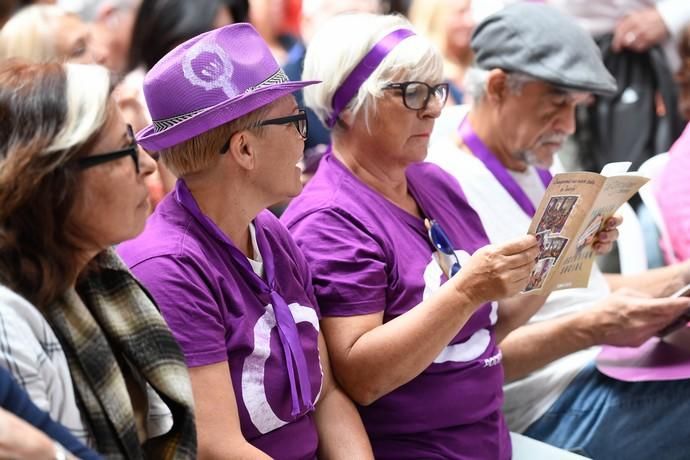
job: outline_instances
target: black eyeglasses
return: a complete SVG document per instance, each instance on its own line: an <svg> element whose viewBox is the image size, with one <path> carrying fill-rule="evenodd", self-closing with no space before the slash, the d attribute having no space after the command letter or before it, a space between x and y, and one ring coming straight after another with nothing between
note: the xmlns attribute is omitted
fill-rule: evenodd
<svg viewBox="0 0 690 460"><path fill-rule="evenodd" d="M428 231L428 236L430 241L436 250L438 255L438 261L441 268L448 278L452 278L461 269L461 265L448 236L437 221L428 219L424 221Z"/></svg>
<svg viewBox="0 0 690 460"><path fill-rule="evenodd" d="M422 110L427 107L432 96L443 106L447 100L449 91L449 87L448 83L443 83L433 86L431 86L424 82L412 81L399 83L391 83L386 85L381 89L388 90L400 90L402 94L403 103L408 109L415 110Z"/></svg>
<svg viewBox="0 0 690 460"><path fill-rule="evenodd" d="M132 144L125 148L109 152L104 153L81 158L75 161L80 170L87 169L102 164L113 161L126 156L131 156L134 162L136 173L139 174L140 170L138 146L134 134L132 126L128 124L127 127L128 136L132 140Z"/></svg>
<svg viewBox="0 0 690 460"><path fill-rule="evenodd" d="M296 115L263 120L256 123L254 126L281 125L292 123L295 127L302 140L306 140L308 132L308 122L306 112L301 108ZM222 145L219 151L222 154L226 154L230 146L230 142L231 138L228 138L227 142Z"/></svg>
<svg viewBox="0 0 690 460"><path fill-rule="evenodd" d="M294 115L264 120L257 123L257 126L276 125L282 125L290 123L294 125L302 139L306 140L308 132L308 123L307 116L305 110L300 109L296 115Z"/></svg>

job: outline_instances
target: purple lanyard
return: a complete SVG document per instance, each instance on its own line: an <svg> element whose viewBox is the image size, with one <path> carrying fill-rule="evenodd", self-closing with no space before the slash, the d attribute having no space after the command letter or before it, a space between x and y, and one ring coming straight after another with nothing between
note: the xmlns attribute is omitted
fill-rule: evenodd
<svg viewBox="0 0 690 460"><path fill-rule="evenodd" d="M533 217L537 211L528 196L505 167L482 141L471 127L468 117L465 117L458 128L458 135L463 142L471 151L486 167L529 217ZM551 182L552 176L549 171L539 168L535 168L539 176L545 187Z"/></svg>
<svg viewBox="0 0 690 460"><path fill-rule="evenodd" d="M212 221L204 215L183 180L178 180L174 193L176 201L182 206L209 232L217 239L221 241L234 261L241 267L240 272L244 279L254 290L269 296L275 313L280 341L283 349L291 389L292 407L291 415L295 417L302 413L299 401L300 394L306 413L313 409L311 386L306 360L295 321L284 298L277 291L274 262L270 249L264 245L263 228L256 224L257 243L263 259L266 277L266 282L254 273L246 257ZM300 390L298 395L298 385Z"/></svg>

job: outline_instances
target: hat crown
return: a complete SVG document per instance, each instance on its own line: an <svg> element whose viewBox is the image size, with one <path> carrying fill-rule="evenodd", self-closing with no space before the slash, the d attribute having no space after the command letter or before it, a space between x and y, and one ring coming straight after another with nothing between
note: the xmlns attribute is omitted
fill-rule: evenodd
<svg viewBox="0 0 690 460"><path fill-rule="evenodd" d="M477 66L484 69L499 68L508 71L519 72L561 87L604 94L609 94L616 91L615 80L605 68L600 52L592 37L571 18L549 5L525 2L517 2L488 17L476 27L471 40Z"/></svg>
<svg viewBox="0 0 690 460"><path fill-rule="evenodd" d="M288 80L263 40L254 28L248 24L241 23L231 25L202 34L180 45L166 55L147 73L144 83L144 93L152 119L157 122L188 116L241 96L268 85L287 82ZM164 129L165 123L157 128Z"/></svg>

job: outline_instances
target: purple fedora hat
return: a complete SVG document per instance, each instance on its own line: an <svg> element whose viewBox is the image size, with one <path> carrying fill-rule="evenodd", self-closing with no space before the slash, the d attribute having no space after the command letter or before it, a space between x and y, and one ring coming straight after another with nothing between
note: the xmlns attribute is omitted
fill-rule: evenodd
<svg viewBox="0 0 690 460"><path fill-rule="evenodd" d="M153 123L137 133L137 140L143 148L149 151L156 151L173 146L247 114L286 95L319 81L307 81L291 82L275 60L265 42L250 24L238 23L204 33L180 45L167 54L147 73L144 83L144 94Z"/></svg>

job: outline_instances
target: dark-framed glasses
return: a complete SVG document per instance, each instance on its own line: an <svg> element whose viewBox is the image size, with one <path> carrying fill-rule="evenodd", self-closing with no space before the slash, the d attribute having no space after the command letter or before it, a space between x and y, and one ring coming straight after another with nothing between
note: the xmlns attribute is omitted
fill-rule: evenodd
<svg viewBox="0 0 690 460"><path fill-rule="evenodd" d="M294 115L263 120L258 122L254 126L256 127L270 125L278 125L293 124L302 140L306 140L308 133L308 125L307 116L305 110L299 109L298 113ZM228 152L230 146L231 136L220 148L219 153L224 154Z"/></svg>
<svg viewBox="0 0 690 460"><path fill-rule="evenodd" d="M139 174L140 170L139 159L138 145L135 138L132 126L128 124L127 127L127 131L129 138L133 141L130 145L122 149L80 158L76 160L76 164L79 169L86 169L109 162L114 161L126 156L130 156L134 161L136 173Z"/></svg>
<svg viewBox="0 0 690 460"><path fill-rule="evenodd" d="M429 240L436 250L438 257L438 261L441 268L448 278L451 278L460 271L461 265L450 240L450 239L441 226L437 221L425 219L425 223L428 233Z"/></svg>
<svg viewBox="0 0 690 460"><path fill-rule="evenodd" d="M308 122L305 110L300 109L297 114L288 116L264 120L257 123L257 126L276 125L282 125L292 123L303 140L306 140L308 132Z"/></svg>
<svg viewBox="0 0 690 460"><path fill-rule="evenodd" d="M402 94L403 103L408 109L415 110L422 110L427 107L432 97L439 102L441 108L446 103L449 92L449 87L447 82L432 86L424 82L414 81L391 83L383 86L383 90L400 90Z"/></svg>

